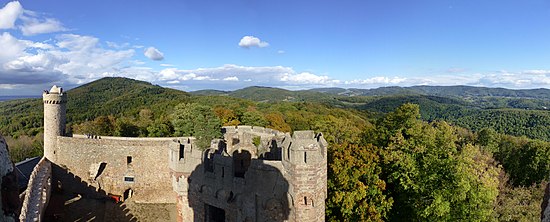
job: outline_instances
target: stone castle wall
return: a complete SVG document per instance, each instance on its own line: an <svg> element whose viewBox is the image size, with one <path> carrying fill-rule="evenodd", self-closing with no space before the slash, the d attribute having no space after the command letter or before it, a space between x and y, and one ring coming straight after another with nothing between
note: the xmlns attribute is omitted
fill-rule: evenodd
<svg viewBox="0 0 550 222"><path fill-rule="evenodd" d="M90 139L80 134L73 137L57 137L57 159L59 164L88 184L109 193L123 196L124 192L130 188L133 192L132 199L138 202L163 203L174 203L175 199L172 190L169 163L169 147L180 147L175 138L136 138L102 137L98 139Z"/></svg>
<svg viewBox="0 0 550 222"><path fill-rule="evenodd" d="M179 221L310 221L323 221L325 208L327 171L326 143L321 134L315 134L311 131L297 131L292 135L263 127L245 126L227 127L221 128L225 138L213 140L209 149L203 150L195 147L193 138L188 137L168 138L158 138L90 137L79 135L65 137L65 117L67 96L61 89L54 86L50 92L43 93L44 103L44 149L45 157L67 172L98 191L126 197L129 193L135 202L162 203L176 203L179 214Z"/></svg>
<svg viewBox="0 0 550 222"><path fill-rule="evenodd" d="M178 206L181 216L180 221L204 221L210 219L207 208L213 208L223 210L226 221L324 221L327 170L326 165L326 143L321 135L316 135L311 131L296 132L292 137L288 134L261 127L239 126L237 127L223 127L225 139L212 144L211 148L201 153L195 149L184 149L183 158L177 159L172 168L174 188L178 195ZM245 152L250 153L249 165L243 175L239 175L235 172L240 160L235 156ZM259 149L267 149L268 153L274 150L285 153L277 155L278 159L262 159L257 156ZM260 143L259 147L251 143L253 137L260 137ZM173 149L173 157L178 151Z"/></svg>
<svg viewBox="0 0 550 222"><path fill-rule="evenodd" d="M43 221L45 209L48 204L50 197L51 193L52 173L52 169L50 161L43 157L38 163L31 174L29 180L27 187L25 191L25 196L22 207L20 217L19 216L20 221Z"/></svg>

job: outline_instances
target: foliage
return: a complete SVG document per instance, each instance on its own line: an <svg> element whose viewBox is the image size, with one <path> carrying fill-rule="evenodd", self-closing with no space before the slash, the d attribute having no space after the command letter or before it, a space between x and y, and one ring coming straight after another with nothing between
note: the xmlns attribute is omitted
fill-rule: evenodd
<svg viewBox="0 0 550 222"><path fill-rule="evenodd" d="M267 125L269 123L268 122L264 116L263 115L263 114L256 110L252 108L245 112L244 113L241 119L242 124L244 125L257 126L261 126L263 127Z"/></svg>
<svg viewBox="0 0 550 222"><path fill-rule="evenodd" d="M335 144L329 153L328 160L329 164L328 173L328 183L327 216L328 221L383 221L392 206L393 200L385 195L386 183L379 176L382 168L378 165L379 158L376 152L377 148L371 145L364 147L345 143L343 144Z"/></svg>
<svg viewBox="0 0 550 222"><path fill-rule="evenodd" d="M329 221L371 221L390 220L425 221L531 221L537 218L537 206L542 197L542 189L550 172L550 113L542 107L550 103L548 90L511 90L464 87L386 87L372 90L348 89L333 89L294 91L261 87L252 87L232 92L200 92L212 96L191 96L184 92L160 87L144 82L121 78L106 78L69 90L68 122L75 132L102 135L153 137L192 135L199 139L197 145L202 148L208 147L211 138L220 137L220 125L229 126L242 124L264 126L285 132L300 130L314 130L322 133L329 143L328 158L328 192L326 214ZM14 161L41 154L43 106L39 98L0 102L0 130L7 138Z"/></svg>
<svg viewBox="0 0 550 222"><path fill-rule="evenodd" d="M550 173L550 142L529 139L524 137L501 136L499 144L499 151L495 153L495 158L502 163L505 170L510 176L510 182L515 186L530 186L536 183L540 183L547 178Z"/></svg>
<svg viewBox="0 0 550 222"><path fill-rule="evenodd" d="M6 136L5 139L8 145L9 150L11 159L13 163L19 162L31 157L40 156L43 154L43 135L44 134L40 133L35 136L31 136L23 135L16 138L10 136Z"/></svg>
<svg viewBox="0 0 550 222"><path fill-rule="evenodd" d="M210 142L212 139L221 137L221 122L210 107L194 103L183 103L175 107L174 111L171 116L176 136L194 136L197 140L197 146L203 149L210 147Z"/></svg>
<svg viewBox="0 0 550 222"><path fill-rule="evenodd" d="M498 203L495 208L495 213L494 217L499 221L504 221L508 222L515 221L523 222L536 221L540 221L541 203L543 199L545 188L548 182L545 182L526 187L521 186L519 187L512 187L506 184L505 180L502 188L498 197Z"/></svg>
<svg viewBox="0 0 550 222"><path fill-rule="evenodd" d="M376 129L368 133L374 137L366 141L374 141L377 146L381 147L382 170L382 178L389 184L388 195L393 198L395 207L390 214L390 220L398 220L403 217L413 221L453 221L457 220L478 221L488 220L492 213L492 209L498 193L498 176L501 170L494 165L491 157L480 152L478 148L468 144L462 147L457 147L458 138L454 129L444 122L435 122L430 124L419 120L419 106L412 104L404 104L395 111L390 113L380 120Z"/></svg>

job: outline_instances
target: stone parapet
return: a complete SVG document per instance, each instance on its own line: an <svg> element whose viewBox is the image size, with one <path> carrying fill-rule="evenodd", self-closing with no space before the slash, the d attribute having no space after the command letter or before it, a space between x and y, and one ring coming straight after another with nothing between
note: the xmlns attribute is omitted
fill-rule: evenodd
<svg viewBox="0 0 550 222"><path fill-rule="evenodd" d="M29 179L29 183L25 192L25 196L22 207L20 217L19 216L20 221L42 221L43 216L49 200L51 192L51 181L52 171L50 160L49 162L44 156L40 161L35 167Z"/></svg>

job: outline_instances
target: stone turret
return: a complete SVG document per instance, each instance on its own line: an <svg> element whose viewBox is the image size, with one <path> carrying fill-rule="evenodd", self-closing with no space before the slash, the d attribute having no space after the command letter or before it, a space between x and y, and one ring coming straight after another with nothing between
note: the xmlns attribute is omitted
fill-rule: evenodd
<svg viewBox="0 0 550 222"><path fill-rule="evenodd" d="M295 131L292 137L287 136L283 142L283 156L282 161L290 184L288 192L292 197L294 212L290 212L293 217L294 221L324 221L325 204L325 200L327 196L327 143L320 133L316 135L313 131Z"/></svg>
<svg viewBox="0 0 550 222"><path fill-rule="evenodd" d="M43 93L44 113L44 156L50 161L55 163L57 160L56 156L57 146L57 136L65 136L66 120L66 112L67 94L63 92L63 89L54 85L50 90Z"/></svg>

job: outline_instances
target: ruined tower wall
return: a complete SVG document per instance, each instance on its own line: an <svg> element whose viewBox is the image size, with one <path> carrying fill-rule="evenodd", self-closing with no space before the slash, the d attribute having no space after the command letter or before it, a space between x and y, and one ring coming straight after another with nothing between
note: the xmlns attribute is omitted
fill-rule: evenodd
<svg viewBox="0 0 550 222"><path fill-rule="evenodd" d="M61 88L54 87L51 91L43 94L44 112L44 156L51 161L55 163L56 161L55 155L57 152L56 137L64 135L65 131L66 121L66 111L67 95L63 93ZM53 91L59 89L59 91Z"/></svg>
<svg viewBox="0 0 550 222"><path fill-rule="evenodd" d="M322 134L315 135L313 131L298 131L293 134L291 139L285 137L285 143L283 151L283 159L284 175L289 181L289 187L288 192L291 196L292 206L290 214L292 221L310 222L319 221L324 221L325 213L325 201L327 197L327 143L322 136Z"/></svg>
<svg viewBox="0 0 550 222"><path fill-rule="evenodd" d="M127 189L131 189L133 193L132 199L137 202L162 203L176 203L172 187L169 163L169 151L171 146L180 146L173 138L138 138L104 137L100 139L92 139L79 135L72 137L57 137L58 150L57 155L58 164L63 167L67 167L69 171L90 185L109 193L122 196Z"/></svg>

